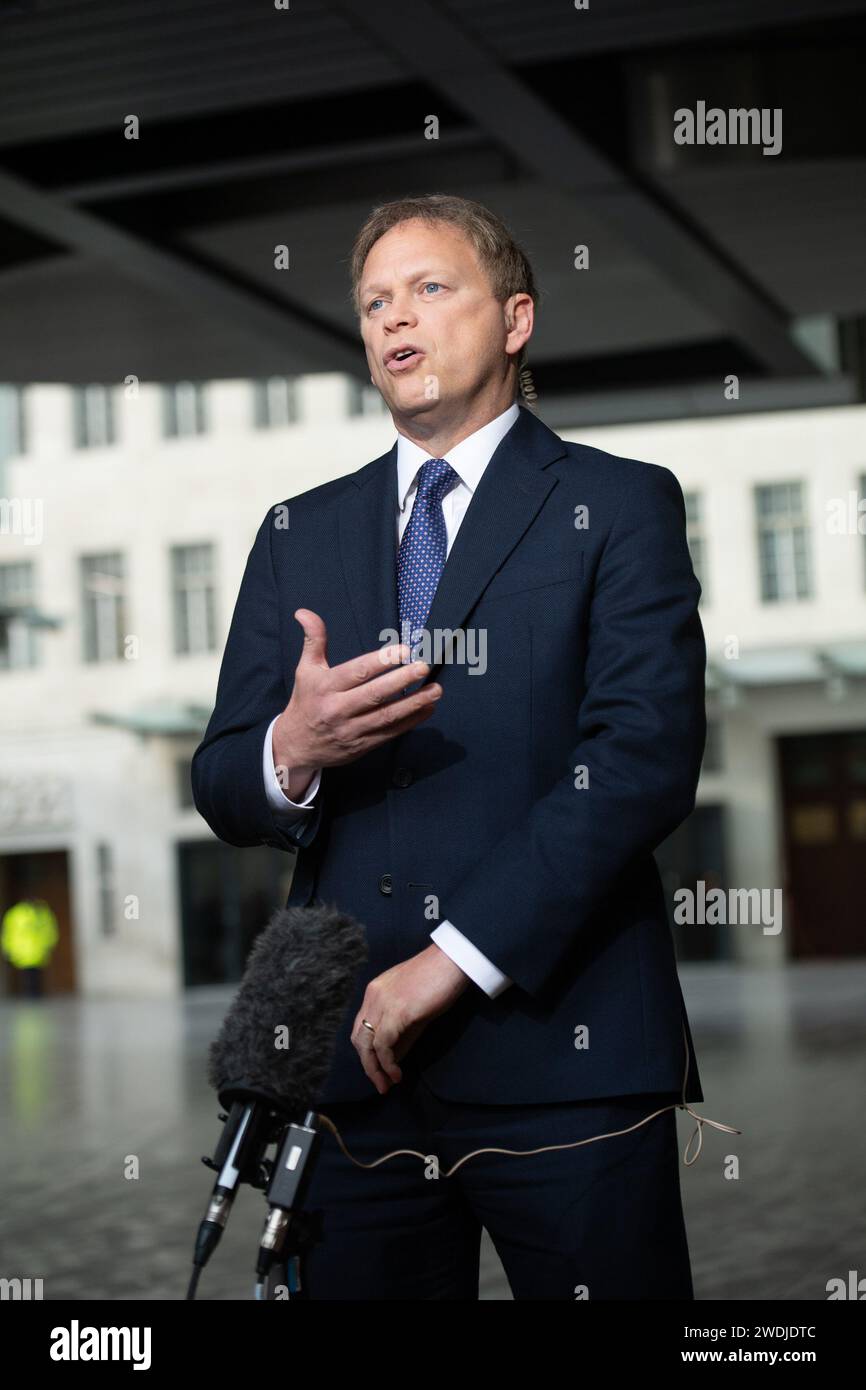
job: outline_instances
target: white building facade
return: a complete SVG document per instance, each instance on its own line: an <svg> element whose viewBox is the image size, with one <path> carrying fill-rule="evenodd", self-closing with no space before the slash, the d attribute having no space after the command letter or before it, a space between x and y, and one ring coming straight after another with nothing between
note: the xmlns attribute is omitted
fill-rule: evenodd
<svg viewBox="0 0 866 1390"><path fill-rule="evenodd" d="M267 848L239 850L218 843L191 804L187 767L213 705L220 659L243 569L256 530L269 505L360 467L390 447L395 431L377 396L334 374L288 380L80 388L37 386L3 396L0 413L0 914L23 896L44 896L57 914L62 938L46 974L50 992L141 997L238 977L249 942L288 888L291 860ZM694 819L664 871L668 891L703 874L743 888L783 888L797 903L798 931L769 932L754 924L725 929L693 953L781 961L797 954L846 954L859 928L848 910L851 878L866 830L866 407L842 408L561 431L564 437L669 466L685 490L708 649L708 708L711 736ZM2 962L0 991L17 993L15 971Z"/></svg>

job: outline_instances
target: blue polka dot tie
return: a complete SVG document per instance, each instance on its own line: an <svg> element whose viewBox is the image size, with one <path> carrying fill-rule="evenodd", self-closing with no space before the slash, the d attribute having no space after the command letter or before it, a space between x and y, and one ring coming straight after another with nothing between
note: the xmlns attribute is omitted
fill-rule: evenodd
<svg viewBox="0 0 866 1390"><path fill-rule="evenodd" d="M399 612L401 625L401 640L411 646L414 660L429 611L445 562L447 547L447 534L441 500L459 480L459 476L445 459L435 458L426 460L422 467L412 511L402 536L397 557L397 577Z"/></svg>

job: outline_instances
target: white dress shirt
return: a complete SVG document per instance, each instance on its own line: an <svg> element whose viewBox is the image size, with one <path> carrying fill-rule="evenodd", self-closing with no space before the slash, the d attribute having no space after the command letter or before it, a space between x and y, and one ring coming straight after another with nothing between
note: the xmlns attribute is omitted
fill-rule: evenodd
<svg viewBox="0 0 866 1390"><path fill-rule="evenodd" d="M447 460L460 478L443 498L442 506L447 536L446 560L475 490L496 448L518 417L519 407L515 402L502 413L448 451ZM447 919L430 932L432 940L492 999L513 982ZM263 773L268 801L274 811L288 824L300 819L312 810L321 779L321 769L317 772L302 802L291 802L280 785L274 766L272 736L277 715L266 732L263 750ZM431 454L398 432L397 449L398 492L397 535L398 546L411 514L421 467Z"/></svg>

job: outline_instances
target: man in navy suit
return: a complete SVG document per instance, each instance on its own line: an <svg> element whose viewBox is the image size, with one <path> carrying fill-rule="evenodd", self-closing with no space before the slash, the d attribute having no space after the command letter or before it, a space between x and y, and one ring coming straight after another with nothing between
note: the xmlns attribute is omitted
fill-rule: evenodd
<svg viewBox="0 0 866 1390"><path fill-rule="evenodd" d="M324 1137L308 1200L323 1211L322 1237L305 1262L306 1296L323 1299L477 1299L481 1227L494 1241L516 1299L691 1299L693 1295L679 1184L675 1104L703 1098L653 849L691 812L703 751L705 649L680 487L670 470L564 441L516 400L537 294L530 262L497 216L468 199L433 194L376 208L358 234L352 257L353 293L371 378L387 402L399 437L383 457L271 509L260 525L247 563L222 662L215 709L191 768L195 803L218 837L236 846L267 844L297 855L288 905L329 901L364 923L370 947L318 1105L336 1122L350 1152L365 1164L394 1149L418 1150L362 1169Z"/></svg>

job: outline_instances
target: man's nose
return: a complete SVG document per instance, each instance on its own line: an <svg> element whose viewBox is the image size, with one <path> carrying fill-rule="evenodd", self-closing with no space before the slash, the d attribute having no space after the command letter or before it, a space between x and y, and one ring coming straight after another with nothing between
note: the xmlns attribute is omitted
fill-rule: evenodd
<svg viewBox="0 0 866 1390"><path fill-rule="evenodd" d="M386 326L391 329L400 327L417 322L417 318L413 311L409 299L399 296L395 296L386 312L385 319Z"/></svg>

